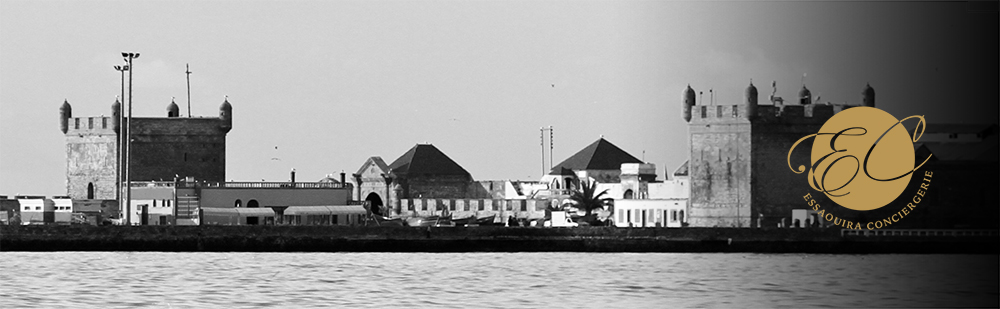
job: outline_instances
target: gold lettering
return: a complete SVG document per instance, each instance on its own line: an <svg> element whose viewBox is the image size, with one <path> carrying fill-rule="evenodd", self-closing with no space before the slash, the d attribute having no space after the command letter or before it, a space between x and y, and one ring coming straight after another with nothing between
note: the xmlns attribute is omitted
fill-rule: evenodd
<svg viewBox="0 0 1000 309"><path fill-rule="evenodd" d="M873 222L868 222L866 226L868 230L872 230L872 226Z"/></svg>
<svg viewBox="0 0 1000 309"><path fill-rule="evenodd" d="M823 218L826 219L828 221L832 221L834 216L833 215L832 213L827 213L825 217Z"/></svg>
<svg viewBox="0 0 1000 309"><path fill-rule="evenodd" d="M924 196L924 195L926 192L922 190L919 190L918 188L917 194L921 196L921 197Z"/></svg>
<svg viewBox="0 0 1000 309"><path fill-rule="evenodd" d="M875 221L875 227L876 229L880 229L882 226L882 221Z"/></svg>
<svg viewBox="0 0 1000 309"><path fill-rule="evenodd" d="M932 177L933 172L931 171L925 171L925 176L930 177Z"/></svg>
<svg viewBox="0 0 1000 309"><path fill-rule="evenodd" d="M808 201L809 200L813 197L811 197L811 192L809 193L807 193L803 198Z"/></svg>
<svg viewBox="0 0 1000 309"><path fill-rule="evenodd" d="M898 214L894 214L889 218L893 221L891 222L899 222L897 221L900 220L895 217L899 214L897 213Z"/></svg>
<svg viewBox="0 0 1000 309"><path fill-rule="evenodd" d="M922 201L921 200L918 196L914 196L913 200L914 204L918 204Z"/></svg>
<svg viewBox="0 0 1000 309"><path fill-rule="evenodd" d="M928 189L929 183L925 183L927 182L923 183L922 183L920 187L921 189L926 190Z"/></svg>
<svg viewBox="0 0 1000 309"><path fill-rule="evenodd" d="M916 206L912 203L908 203L907 206L910 210L914 209L915 207Z"/></svg>
<svg viewBox="0 0 1000 309"><path fill-rule="evenodd" d="M887 219L882 219L882 223L883 222L885 226L891 225L893 222L890 221L889 218L885 218Z"/></svg>
<svg viewBox="0 0 1000 309"><path fill-rule="evenodd" d="M901 209L903 210L901 210L904 215L908 215L909 214L909 210L905 207L903 208Z"/></svg>
<svg viewBox="0 0 1000 309"><path fill-rule="evenodd" d="M816 211L820 209L820 204L816 203L813 207L813 210Z"/></svg>

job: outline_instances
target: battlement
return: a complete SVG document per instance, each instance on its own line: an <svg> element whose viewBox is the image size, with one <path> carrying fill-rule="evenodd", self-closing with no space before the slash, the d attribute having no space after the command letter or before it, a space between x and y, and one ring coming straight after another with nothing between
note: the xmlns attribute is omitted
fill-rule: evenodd
<svg viewBox="0 0 1000 309"><path fill-rule="evenodd" d="M116 135L114 128L114 118L109 116L100 116L96 117L74 117L68 119L68 128L66 134L69 135Z"/></svg>
<svg viewBox="0 0 1000 309"><path fill-rule="evenodd" d="M839 104L834 105L820 104L812 104L800 105L796 104L782 105L756 105L753 117L747 117L748 109L747 104L736 104L734 105L695 105L691 107L691 124L698 124L727 123L740 122L765 123L798 124L823 124L835 114L843 110L855 106Z"/></svg>
<svg viewBox="0 0 1000 309"><path fill-rule="evenodd" d="M133 135L181 135L185 136L196 135L224 135L229 131L222 128L226 122L223 119L214 117L210 118L190 118L168 117L166 118L132 118L132 125Z"/></svg>

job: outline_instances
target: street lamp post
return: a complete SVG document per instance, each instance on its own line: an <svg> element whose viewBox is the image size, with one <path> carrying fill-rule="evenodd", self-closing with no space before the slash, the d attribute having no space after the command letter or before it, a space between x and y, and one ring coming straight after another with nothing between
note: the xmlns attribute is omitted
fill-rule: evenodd
<svg viewBox="0 0 1000 309"><path fill-rule="evenodd" d="M134 59L139 57L139 53L125 52L120 53L127 63L129 74L129 89L128 108L126 136L126 149L125 153L126 157L125 162L125 180L126 184L125 195L125 208L126 212L125 221L126 225L131 225L131 150L132 137L131 139L132 105L133 98L132 95L132 76L134 71L133 60Z"/></svg>
<svg viewBox="0 0 1000 309"><path fill-rule="evenodd" d="M125 98L124 94L125 90L125 71L129 70L129 65L123 65L121 66L114 66L115 70L121 72L121 101L119 102L117 119L116 120L118 124L117 141L116 148L117 146L116 167L116 198L118 205L122 205L121 191L121 183L123 176L123 146L123 129L122 122L124 115L123 111L124 109L123 105Z"/></svg>

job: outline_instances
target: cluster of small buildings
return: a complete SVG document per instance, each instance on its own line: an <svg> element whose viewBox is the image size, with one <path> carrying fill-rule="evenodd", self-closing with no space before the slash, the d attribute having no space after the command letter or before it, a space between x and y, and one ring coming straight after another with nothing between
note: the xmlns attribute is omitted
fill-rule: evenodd
<svg viewBox="0 0 1000 309"><path fill-rule="evenodd" d="M296 182L294 169L288 182L225 182L226 135L232 128L232 105L226 100L220 107L220 117L179 117L176 103L169 104L166 118L132 118L130 126L118 119L119 102L112 104L112 117L74 117L68 101L60 109L61 128L66 137L67 157L66 196L49 198L20 196L0 199L0 222L25 224L68 223L148 225L189 225L210 224L233 225L364 225L368 216L399 217L450 215L456 218L495 216L498 223L513 218L524 221L546 218L546 211L573 205L569 195L583 183L597 183L597 192L605 191L615 202L597 215L618 227L800 227L829 225L810 212L800 196L811 191L805 177L788 171L785 154L797 139L816 132L835 113L854 106L812 102L812 94L803 86L796 101L788 102L772 93L768 103L759 103L755 85L748 86L742 103L726 105L698 102L690 85L683 93L682 106L690 137L689 159L658 180L656 165L642 161L602 137L553 167L548 174L537 180L474 180L470 173L432 144L417 144L389 164L377 155L367 159L354 174L331 175L315 182ZM997 188L998 125L930 125L917 147L918 158L934 154L926 169L935 170L935 179L954 181L928 193L928 201L910 225L996 227L996 220L979 220L969 212L985 213L996 219L995 194L985 194ZM120 136L130 127L132 139L131 200L125 202ZM868 85L862 92L861 105L875 107L874 90ZM791 154L794 161L809 162L808 151ZM948 212L954 209L963 209L960 215Z"/></svg>

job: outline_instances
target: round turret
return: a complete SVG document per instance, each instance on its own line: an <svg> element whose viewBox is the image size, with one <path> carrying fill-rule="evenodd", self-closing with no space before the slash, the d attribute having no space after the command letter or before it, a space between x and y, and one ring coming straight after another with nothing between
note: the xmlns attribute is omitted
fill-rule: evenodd
<svg viewBox="0 0 1000 309"><path fill-rule="evenodd" d="M812 103L812 99L811 92L803 85L802 89L800 90L798 95L800 104L804 105Z"/></svg>
<svg viewBox="0 0 1000 309"><path fill-rule="evenodd" d="M119 133L120 129L121 104L117 98L116 97L116 101L112 104L112 125L114 132Z"/></svg>
<svg viewBox="0 0 1000 309"><path fill-rule="evenodd" d="M691 110L695 103L695 91L688 85L684 91L683 102L683 118L689 122L691 118Z"/></svg>
<svg viewBox="0 0 1000 309"><path fill-rule="evenodd" d="M175 103L173 99L172 98L172 102L168 105L167 110L167 117L174 118L178 117L179 115L179 108L177 104Z"/></svg>
<svg viewBox="0 0 1000 309"><path fill-rule="evenodd" d="M862 105L870 107L875 107L875 93L874 89L869 85L871 84L866 84L866 85L862 92Z"/></svg>
<svg viewBox="0 0 1000 309"><path fill-rule="evenodd" d="M752 83L752 79L749 85L745 91L746 116L749 120L755 118L758 104L758 93L756 87Z"/></svg>
<svg viewBox="0 0 1000 309"><path fill-rule="evenodd" d="M69 119L72 118L72 110L71 106L68 102L68 100L64 100L64 102L59 109L60 113L60 125L61 131L65 134L68 130Z"/></svg>
<svg viewBox="0 0 1000 309"><path fill-rule="evenodd" d="M228 98L226 98L223 103L220 107L220 112L219 117L222 121L222 125L220 127L226 134L231 130L232 126L232 105L228 102Z"/></svg>

